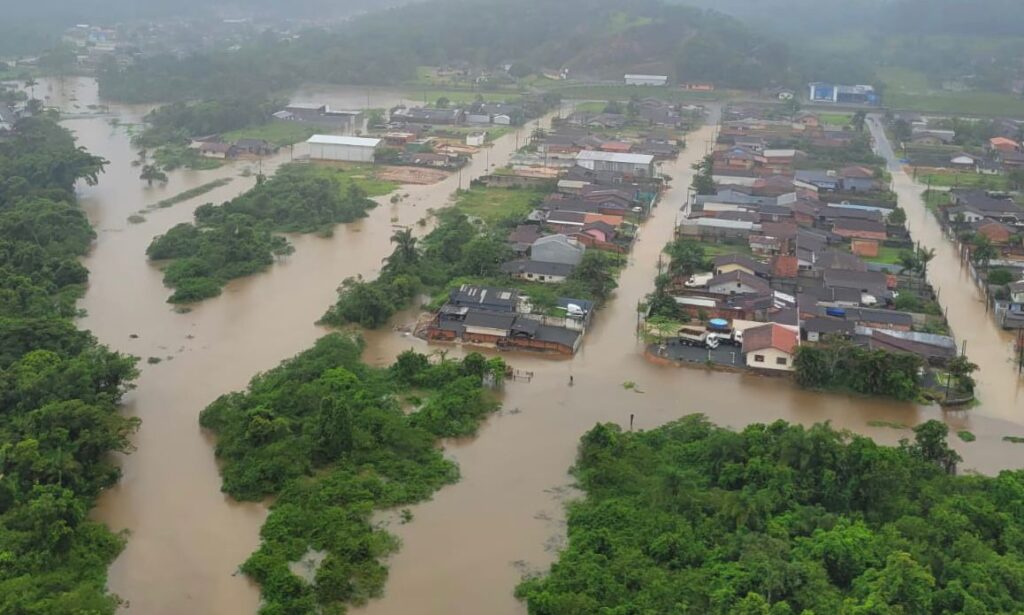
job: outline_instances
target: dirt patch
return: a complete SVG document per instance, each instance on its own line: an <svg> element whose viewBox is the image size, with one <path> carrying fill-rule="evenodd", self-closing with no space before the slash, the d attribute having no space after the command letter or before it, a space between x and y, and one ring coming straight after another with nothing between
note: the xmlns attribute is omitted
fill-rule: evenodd
<svg viewBox="0 0 1024 615"><path fill-rule="evenodd" d="M436 183L448 177L449 173L440 170L411 167L403 167L390 166L382 167L376 174L378 179L404 184L411 184L426 185Z"/></svg>

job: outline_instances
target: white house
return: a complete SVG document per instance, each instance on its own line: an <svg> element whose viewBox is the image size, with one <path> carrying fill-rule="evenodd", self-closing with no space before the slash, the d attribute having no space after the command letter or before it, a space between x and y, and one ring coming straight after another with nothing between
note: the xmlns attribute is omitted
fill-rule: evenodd
<svg viewBox="0 0 1024 615"><path fill-rule="evenodd" d="M475 132L467 135L465 141L467 146L477 146L475 147L483 146L486 140L487 132Z"/></svg>
<svg viewBox="0 0 1024 615"><path fill-rule="evenodd" d="M583 150L576 155L576 164L592 171L610 171L643 177L654 177L654 156L646 154L618 153L588 150Z"/></svg>
<svg viewBox="0 0 1024 615"><path fill-rule="evenodd" d="M668 81L668 76L660 75L630 74L625 74L624 79L626 85L649 86L666 86Z"/></svg>
<svg viewBox="0 0 1024 615"><path fill-rule="evenodd" d="M356 162L365 162L370 163L374 162L374 155L382 140L375 138L368 138L345 136L323 135L314 135L306 141L310 149L310 158L314 160L322 160Z"/></svg>
<svg viewBox="0 0 1024 615"><path fill-rule="evenodd" d="M793 371L794 367L793 362L796 350L799 345L799 334L791 329L776 323L770 323L762 326L746 329L743 333L743 342L742 349L747 367L760 370L777 371Z"/></svg>

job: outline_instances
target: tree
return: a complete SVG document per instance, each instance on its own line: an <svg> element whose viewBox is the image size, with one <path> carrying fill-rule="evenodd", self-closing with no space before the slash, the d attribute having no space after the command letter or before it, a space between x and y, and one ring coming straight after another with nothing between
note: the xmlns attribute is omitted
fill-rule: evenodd
<svg viewBox="0 0 1024 615"><path fill-rule="evenodd" d="M936 253L934 248L921 247L919 246L916 253L916 258L918 265L917 270L921 278L927 278L927 273L928 265L935 257Z"/></svg>
<svg viewBox="0 0 1024 615"><path fill-rule="evenodd" d="M947 445L947 440L949 429L945 423L932 419L915 427L913 431L915 435L914 443L910 444L905 440L901 440L901 445L912 454L927 462L936 464L948 474L956 474L956 465L963 459ZM970 363L963 365L963 369L969 369Z"/></svg>
<svg viewBox="0 0 1024 615"><path fill-rule="evenodd" d="M700 162L694 165L694 169L698 171L694 176L692 186L698 195L707 195L714 194L716 190L715 183L713 177L713 167L714 163L712 155L707 155Z"/></svg>
<svg viewBox="0 0 1024 615"><path fill-rule="evenodd" d="M901 250L898 254L898 258L901 269L901 273L918 271L920 265L918 255L915 251L907 250Z"/></svg>
<svg viewBox="0 0 1024 615"><path fill-rule="evenodd" d="M584 254L583 258L571 275L570 280L582 286L586 292L600 301L607 299L617 286L614 268L619 259L614 255L607 252L596 250L587 250Z"/></svg>
<svg viewBox="0 0 1024 615"><path fill-rule="evenodd" d="M625 111L625 107L620 101L608 100L602 112L610 114L623 114Z"/></svg>
<svg viewBox="0 0 1024 615"><path fill-rule="evenodd" d="M387 258L388 267L392 269L401 269L405 267L411 267L417 263L419 256L417 248L417 239L412 235L412 230L407 228L396 231L390 238L390 242L396 246L394 251L391 256Z"/></svg>
<svg viewBox="0 0 1024 615"><path fill-rule="evenodd" d="M801 110L801 104L797 97L794 97L787 100L782 105L784 112L791 119L795 119Z"/></svg>
<svg viewBox="0 0 1024 615"><path fill-rule="evenodd" d="M958 389L967 392L973 392L975 387L975 381L972 374L979 369L977 365L968 360L965 355L959 355L949 360L946 366L946 371L949 376L957 381Z"/></svg>
<svg viewBox="0 0 1024 615"><path fill-rule="evenodd" d="M165 184L168 180L168 176L155 164L148 164L143 166L140 176L141 180L146 181L148 186L152 186L154 181L158 181Z"/></svg>
<svg viewBox="0 0 1024 615"><path fill-rule="evenodd" d="M900 118L891 123L891 130L896 140L902 143L911 139L913 133L911 125L904 118Z"/></svg>
<svg viewBox="0 0 1024 615"><path fill-rule="evenodd" d="M983 269L987 269L990 261L998 256L999 252L987 237L976 232L971 239L972 248L971 251L971 257L975 265Z"/></svg>
<svg viewBox="0 0 1024 615"><path fill-rule="evenodd" d="M437 100L435 104L436 108L441 109L447 109L451 103L450 99L444 96L440 96Z"/></svg>
<svg viewBox="0 0 1024 615"><path fill-rule="evenodd" d="M30 99L35 99L34 90L38 83L33 77L29 76L24 79L24 87L30 90Z"/></svg>
<svg viewBox="0 0 1024 615"><path fill-rule="evenodd" d="M905 225L907 219L905 210L897 206L889 214L887 218L887 223L894 226L901 226Z"/></svg>
<svg viewBox="0 0 1024 615"><path fill-rule="evenodd" d="M665 251L670 257L669 269L670 274L677 277L688 277L700 271L706 270L708 265L704 247L699 243L683 239L677 239L666 247Z"/></svg>
<svg viewBox="0 0 1024 615"><path fill-rule="evenodd" d="M863 132L865 127L867 113L862 110L860 110L853 114L851 120L851 124L857 132Z"/></svg>

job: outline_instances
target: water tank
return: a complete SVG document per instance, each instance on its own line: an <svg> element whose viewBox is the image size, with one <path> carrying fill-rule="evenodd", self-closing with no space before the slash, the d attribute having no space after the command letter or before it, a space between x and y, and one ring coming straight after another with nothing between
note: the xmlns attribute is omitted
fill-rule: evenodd
<svg viewBox="0 0 1024 615"><path fill-rule="evenodd" d="M709 328L714 329L728 329L729 325L728 321L724 319L718 318L713 318L708 321Z"/></svg>

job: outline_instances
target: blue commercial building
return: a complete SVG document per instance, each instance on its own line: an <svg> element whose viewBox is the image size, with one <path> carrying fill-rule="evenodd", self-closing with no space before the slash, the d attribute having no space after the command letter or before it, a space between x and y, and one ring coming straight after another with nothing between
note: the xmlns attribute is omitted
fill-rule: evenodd
<svg viewBox="0 0 1024 615"><path fill-rule="evenodd" d="M809 101L814 102L828 102L842 104L857 104L880 105L880 98L871 85L842 85L823 82L809 83Z"/></svg>

